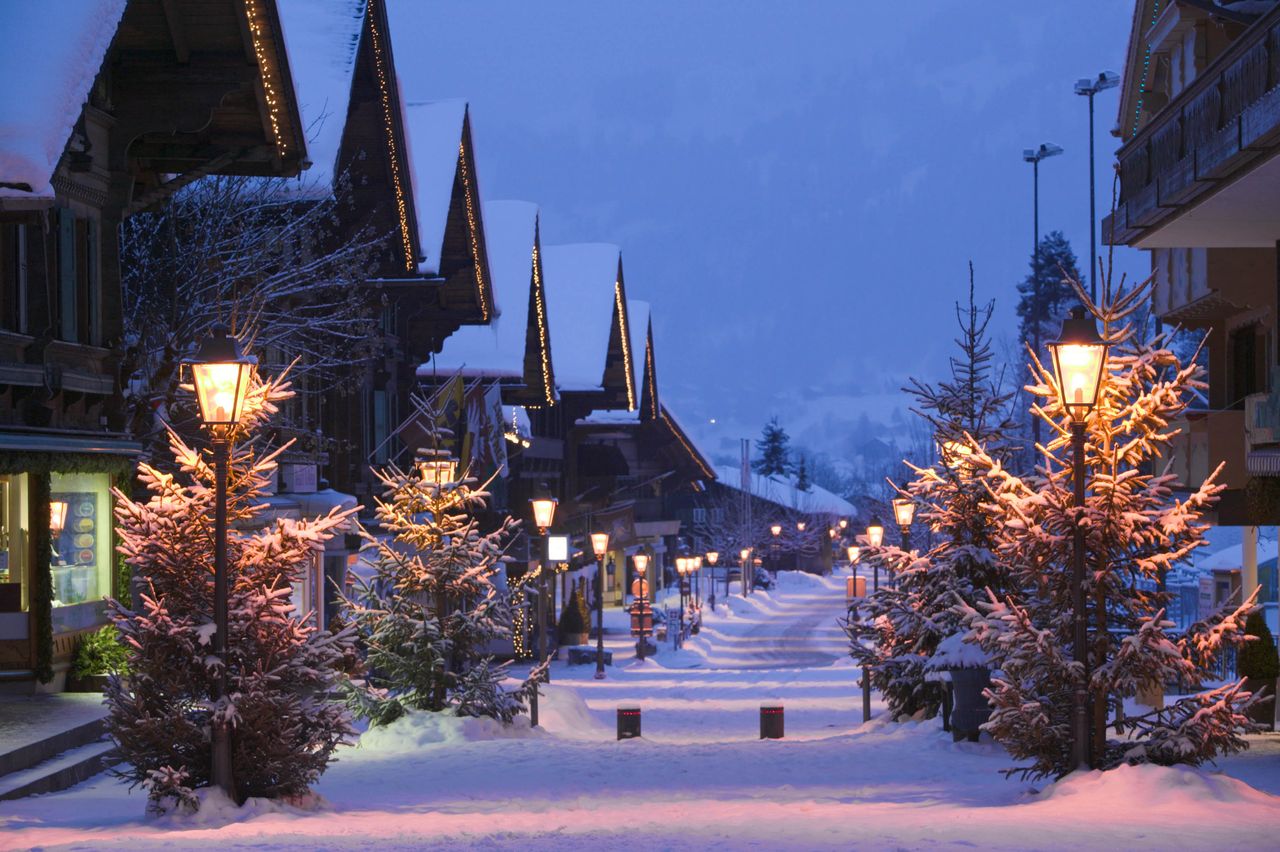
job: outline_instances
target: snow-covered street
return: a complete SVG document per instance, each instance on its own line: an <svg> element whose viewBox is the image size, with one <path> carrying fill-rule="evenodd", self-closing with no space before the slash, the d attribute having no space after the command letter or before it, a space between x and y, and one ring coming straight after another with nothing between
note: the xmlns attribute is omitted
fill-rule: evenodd
<svg viewBox="0 0 1280 852"><path fill-rule="evenodd" d="M704 630L679 653L664 649L659 660L637 664L614 642L617 664L598 682L592 666L557 667L542 703L544 730L531 732L523 719L506 732L490 721L418 716L365 735L359 747L344 750L317 788L327 802L316 812L247 807L231 824L213 808L192 820L145 821L143 796L104 776L61 794L0 803L0 848L158 849L215 848L439 848L602 849L638 845L650 848L986 848L1009 849L1108 848L1268 848L1280 817L1280 739L1255 737L1250 752L1224 762L1225 774L1153 767L1128 768L1068 781L1043 792L999 773L1012 761L993 744L954 744L935 722L893 725L879 717L862 726L856 669L843 654L844 640L835 620L843 611L843 580L784 574L778 588L709 615ZM614 739L614 708L629 702L643 707L644 738L619 742ZM786 739L758 740L758 707L774 700L786 707Z"/></svg>

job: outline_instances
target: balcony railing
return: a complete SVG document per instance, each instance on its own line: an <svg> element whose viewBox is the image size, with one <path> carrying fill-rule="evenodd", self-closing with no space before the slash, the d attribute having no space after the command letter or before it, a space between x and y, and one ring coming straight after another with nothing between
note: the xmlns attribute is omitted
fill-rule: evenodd
<svg viewBox="0 0 1280 852"><path fill-rule="evenodd" d="M1254 23L1119 151L1120 197L1116 211L1103 222L1103 233L1114 244L1131 243L1184 205L1195 200L1280 143L1280 4Z"/></svg>

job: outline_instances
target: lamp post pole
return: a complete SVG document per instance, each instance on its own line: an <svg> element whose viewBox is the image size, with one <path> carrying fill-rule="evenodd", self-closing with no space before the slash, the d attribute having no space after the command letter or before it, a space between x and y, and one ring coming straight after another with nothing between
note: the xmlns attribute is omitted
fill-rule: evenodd
<svg viewBox="0 0 1280 852"><path fill-rule="evenodd" d="M216 682L214 699L216 704L227 694L227 667L226 652L228 637L229 603L227 553L227 486L230 455L230 427L213 427L213 456L215 475L215 503L214 606L215 627L213 654L220 661L219 674ZM225 721L217 720L212 724L212 782L234 801L235 793L229 732Z"/></svg>
<svg viewBox="0 0 1280 852"><path fill-rule="evenodd" d="M241 417L255 360L241 354L238 342L223 323L215 323L193 358L183 362L189 367L197 398L200 419L211 435L215 485L214 528L214 619L213 654L219 661L219 673L210 689L215 714L210 724L211 750L210 780L232 801L237 800L232 759L230 731L218 708L228 691L229 598L228 533L228 477L233 435Z"/></svg>
<svg viewBox="0 0 1280 852"><path fill-rule="evenodd" d="M1073 494L1076 520L1073 536L1071 591L1073 611L1072 634L1073 660L1081 666L1082 674L1073 691L1071 714L1072 743L1071 760L1075 769L1091 768L1097 756L1092 753L1088 712L1091 673L1089 659L1085 587L1086 579L1086 530L1084 524L1086 473L1086 439L1087 417L1096 404L1105 369L1108 344L1099 334L1095 322L1082 307L1074 307L1063 324L1059 339L1050 343L1060 403L1070 417L1073 455ZM1098 602L1100 619L1105 611L1105 600Z"/></svg>
<svg viewBox="0 0 1280 852"><path fill-rule="evenodd" d="M546 484L542 483L530 501L535 526L538 528L544 551L538 561L539 583L535 608L535 616L537 620L539 653L539 667L545 663L546 655L544 598L546 585L545 566L549 559L549 542L548 531L552 525L557 505L557 501L551 494ZM539 723L539 687L536 682L530 698L530 722L532 727L537 727ZM549 673L545 677L549 683Z"/></svg>
<svg viewBox="0 0 1280 852"><path fill-rule="evenodd" d="M882 546L884 530L883 526L877 518L873 517L870 521L866 531L867 542L870 547L878 549ZM880 559L877 554L873 554L875 557L873 568L873 591L878 591L879 587Z"/></svg>
<svg viewBox="0 0 1280 852"><path fill-rule="evenodd" d="M598 680L605 679L604 658L603 600L605 579L605 560L608 550L608 533L591 533L590 538L594 554L597 560L598 568L598 575L596 599L597 611L597 638L596 671L593 677Z"/></svg>
<svg viewBox="0 0 1280 852"><path fill-rule="evenodd" d="M1038 358L1040 351L1040 331L1041 279L1039 255L1039 224L1038 167L1041 160L1063 153L1063 148L1052 143L1042 143L1038 149L1023 149L1023 160L1033 164L1033 246L1032 261L1033 271L1032 324L1033 348ZM1040 444L1041 432L1039 418L1032 418L1033 443Z"/></svg>
<svg viewBox="0 0 1280 852"><path fill-rule="evenodd" d="M1104 71L1099 73L1096 79L1081 78L1075 85L1075 94L1087 97L1089 122L1089 184L1090 208L1090 296L1096 303L1097 297L1097 289L1096 278L1098 263L1096 243L1096 179L1094 146L1094 96L1099 92L1118 86L1120 81L1119 75L1109 71Z"/></svg>

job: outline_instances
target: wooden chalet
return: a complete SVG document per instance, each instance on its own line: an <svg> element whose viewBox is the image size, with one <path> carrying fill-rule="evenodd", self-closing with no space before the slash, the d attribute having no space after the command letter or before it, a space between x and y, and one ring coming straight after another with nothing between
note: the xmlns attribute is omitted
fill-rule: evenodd
<svg viewBox="0 0 1280 852"><path fill-rule="evenodd" d="M6 4L0 8L0 30L8 37L0 59L0 340L0 679L34 688L59 689L79 634L105 624L103 596L125 593L114 540L110 486L127 484L138 447L125 436L122 326L118 226L125 216L161 203L182 186L210 173L293 177L308 156L275 0L104 0L72 11L57 3Z"/></svg>
<svg viewBox="0 0 1280 852"><path fill-rule="evenodd" d="M370 466L393 460L404 450L394 431L412 411L408 396L416 386L416 369L439 351L445 339L462 325L486 323L496 317L468 111L465 102L406 105L395 70L393 46L413 47L396 34L393 12L383 0L367 0L355 51L348 104L332 168L333 177L346 181L351 202L350 226L384 236L368 281L371 309L381 312L382 320L376 355L345 386L324 395L319 419L327 451L326 477L335 489L353 494L370 507L375 485Z"/></svg>

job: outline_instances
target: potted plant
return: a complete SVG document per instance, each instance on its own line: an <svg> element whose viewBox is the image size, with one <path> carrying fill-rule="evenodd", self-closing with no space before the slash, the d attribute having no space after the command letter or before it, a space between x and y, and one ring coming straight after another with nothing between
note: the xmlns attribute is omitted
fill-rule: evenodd
<svg viewBox="0 0 1280 852"><path fill-rule="evenodd" d="M1276 686L1280 671L1280 656L1261 610L1255 610L1247 617L1245 633L1249 638L1238 652L1238 674L1245 679L1244 689L1253 693L1257 699L1250 705L1249 715L1252 720L1270 730L1274 730Z"/></svg>
<svg viewBox="0 0 1280 852"><path fill-rule="evenodd" d="M983 725L990 718L991 708L984 692L990 685L989 657L979 646L965 641L966 631L960 630L942 640L926 666L930 673L945 673L946 677L937 680L949 680L952 699L950 725L953 741L966 740L977 743Z"/></svg>
<svg viewBox="0 0 1280 852"><path fill-rule="evenodd" d="M588 630L588 623L583 617L585 606L580 585L575 587L573 593L562 610L558 626L560 644L564 646L584 645L589 641Z"/></svg>
<svg viewBox="0 0 1280 852"><path fill-rule="evenodd" d="M105 688L109 674L125 674L127 670L127 651L119 641L117 630L114 626L108 625L95 632L83 634L79 640L73 660L67 687L69 692L100 692Z"/></svg>

